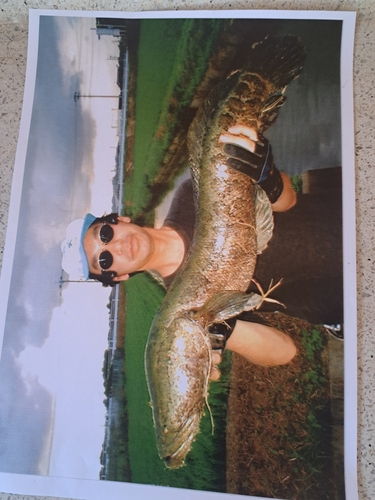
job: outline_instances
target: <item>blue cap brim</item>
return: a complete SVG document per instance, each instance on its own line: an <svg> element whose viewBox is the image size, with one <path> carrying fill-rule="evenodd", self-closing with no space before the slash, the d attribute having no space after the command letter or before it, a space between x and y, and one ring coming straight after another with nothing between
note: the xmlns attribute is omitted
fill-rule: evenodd
<svg viewBox="0 0 375 500"><path fill-rule="evenodd" d="M84 218L83 224L81 232L80 243L80 252L82 264L83 277L84 276L86 280L89 279L89 274L90 274L88 261L87 256L84 249L83 242L86 235L87 231L92 224L96 218L95 216L89 213L88 212Z"/></svg>

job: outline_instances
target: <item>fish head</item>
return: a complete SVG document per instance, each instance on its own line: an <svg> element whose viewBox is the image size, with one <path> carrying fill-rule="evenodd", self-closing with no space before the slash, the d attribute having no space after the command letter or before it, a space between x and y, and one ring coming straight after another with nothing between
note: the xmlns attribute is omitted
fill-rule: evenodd
<svg viewBox="0 0 375 500"><path fill-rule="evenodd" d="M194 440L199 430L199 426L201 417L200 413L197 412L190 416L180 432L175 435L173 441L168 446L164 446L160 451L160 455L167 468L176 469L184 466L186 457L191 449Z"/></svg>
<svg viewBox="0 0 375 500"><path fill-rule="evenodd" d="M184 315L176 318L164 328L158 342L153 345L154 354L150 352L146 364L148 381L159 455L168 468L177 468L182 466L186 457L199 430L200 420L204 410L211 365L211 348L206 332L198 323L188 316Z"/></svg>

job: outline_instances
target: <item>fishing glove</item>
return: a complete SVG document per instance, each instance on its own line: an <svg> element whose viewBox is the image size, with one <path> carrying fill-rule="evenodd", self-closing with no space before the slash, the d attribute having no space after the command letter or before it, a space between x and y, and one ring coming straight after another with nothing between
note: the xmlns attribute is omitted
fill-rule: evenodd
<svg viewBox="0 0 375 500"><path fill-rule="evenodd" d="M232 318L228 319L222 323L216 323L211 325L208 330L211 344L211 348L214 350L223 350L235 327L237 319L248 322L256 323L266 325L269 323L260 315L253 311L242 312L239 316Z"/></svg>
<svg viewBox="0 0 375 500"><path fill-rule="evenodd" d="M250 177L254 181L259 184L266 193L271 203L275 203L281 194L283 189L283 183L280 173L274 164L272 150L271 146L266 138L260 135L254 153L238 145L228 143L223 146L223 152L229 156L228 163L230 167L239 171Z"/></svg>
<svg viewBox="0 0 375 500"><path fill-rule="evenodd" d="M209 337L211 344L212 350L220 350L220 351L224 350L227 341L232 333L236 323L236 318L231 318L222 323L216 323L211 325L208 330L209 332Z"/></svg>

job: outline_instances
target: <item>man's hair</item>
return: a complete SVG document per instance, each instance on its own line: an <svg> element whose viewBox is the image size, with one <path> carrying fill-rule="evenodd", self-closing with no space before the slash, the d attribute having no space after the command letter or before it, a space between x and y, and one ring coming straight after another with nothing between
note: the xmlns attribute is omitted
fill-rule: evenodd
<svg viewBox="0 0 375 500"><path fill-rule="evenodd" d="M101 282L104 287L108 287L109 286L114 287L118 282L113 281L113 278L117 276L117 273L113 271L104 271L103 269L102 274L96 274L89 272L89 279L93 279Z"/></svg>

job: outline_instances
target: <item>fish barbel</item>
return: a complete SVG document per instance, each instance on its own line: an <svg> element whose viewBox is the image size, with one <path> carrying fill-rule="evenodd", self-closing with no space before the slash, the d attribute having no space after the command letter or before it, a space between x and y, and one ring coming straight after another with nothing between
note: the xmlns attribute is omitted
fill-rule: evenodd
<svg viewBox="0 0 375 500"><path fill-rule="evenodd" d="M191 249L183 265L169 289L152 323L146 348L145 364L159 455L170 469L182 466L197 433L207 398L212 354L208 327L259 305L263 298L256 294L245 295L253 275L257 256L272 234L272 210L265 194L249 177L227 166L227 157L222 151L219 141L220 134L236 123L242 123L257 129L261 133L275 121L280 107L285 100L284 87L300 73L305 56L304 49L297 37L287 36L268 38L253 46L244 69L233 72L228 78L213 89L191 124L187 137L196 208L196 225Z"/></svg>

